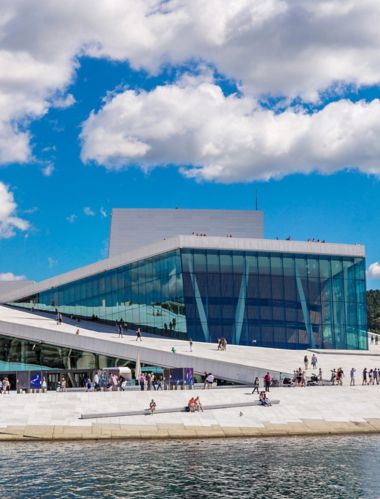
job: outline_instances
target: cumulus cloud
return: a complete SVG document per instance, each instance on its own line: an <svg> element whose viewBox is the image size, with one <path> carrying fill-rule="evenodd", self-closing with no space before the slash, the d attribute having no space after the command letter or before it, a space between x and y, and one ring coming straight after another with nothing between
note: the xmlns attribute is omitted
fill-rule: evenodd
<svg viewBox="0 0 380 499"><path fill-rule="evenodd" d="M55 169L54 165L50 162L48 164L41 169L41 171L43 175L48 177L52 175Z"/></svg>
<svg viewBox="0 0 380 499"><path fill-rule="evenodd" d="M95 216L95 212L89 207L85 207L84 206L83 211L86 216Z"/></svg>
<svg viewBox="0 0 380 499"><path fill-rule="evenodd" d="M367 277L371 279L380 279L380 264L379 262L375 262L370 265L369 266L367 270Z"/></svg>
<svg viewBox="0 0 380 499"><path fill-rule="evenodd" d="M26 278L25 276L21 275L16 275L11 272L7 272L3 273L0 273L0 281L16 281L25 280Z"/></svg>
<svg viewBox="0 0 380 499"><path fill-rule="evenodd" d="M4 183L0 182L0 238L9 238L14 236L17 230L26 231L29 227L29 222L23 219L16 216L17 209L17 205L14 199L13 194Z"/></svg>
<svg viewBox="0 0 380 499"><path fill-rule="evenodd" d="M380 134L380 101L376 100L369 103L362 101L355 103L345 100L334 102L313 113L291 108L279 113L263 108L251 97L234 95L225 96L221 88L212 81L205 78L186 77L175 84L158 87L149 92L127 90L111 97L97 114L93 112L83 126L82 135L82 160L88 161L92 160L114 171L137 163L146 169L174 164L182 165L185 175L202 179L229 182L278 177L295 172L308 173L314 170L329 173L344 168L356 167L364 172L380 174L380 142L376 139Z"/></svg>
<svg viewBox="0 0 380 499"><path fill-rule="evenodd" d="M64 109L68 107L70 107L75 103L75 99L73 95L69 94L63 97L58 97L52 100L52 106L56 108Z"/></svg>
<svg viewBox="0 0 380 499"><path fill-rule="evenodd" d="M181 65L188 63L206 63L228 78L234 80L245 95L253 97L278 96L290 100L298 97L306 101L318 101L328 88L329 93L338 94L348 85L355 87L380 83L380 29L380 3L376 0L313 0L242 0L238 2L222 0L170 0L163 2L156 0L109 0L105 2L67 0L63 2L15 0L0 5L0 163L28 161L31 156L30 137L26 127L29 121L43 116L51 106L64 107L72 104L75 98L65 94L82 56L111 59L117 61L129 61L132 67L157 74L162 67ZM127 156L145 157L149 152L143 143L129 139L124 147Z"/></svg>

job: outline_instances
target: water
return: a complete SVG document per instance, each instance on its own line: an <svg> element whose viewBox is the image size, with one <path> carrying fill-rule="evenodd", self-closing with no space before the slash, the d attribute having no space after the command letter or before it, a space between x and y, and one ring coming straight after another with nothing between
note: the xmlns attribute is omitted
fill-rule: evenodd
<svg viewBox="0 0 380 499"><path fill-rule="evenodd" d="M380 498L380 436L345 436L341 437L327 437L248 439L156 441L44 442L0 443L0 498L6 498L140 498L148 499L159 498L262 498L339 499Z"/></svg>

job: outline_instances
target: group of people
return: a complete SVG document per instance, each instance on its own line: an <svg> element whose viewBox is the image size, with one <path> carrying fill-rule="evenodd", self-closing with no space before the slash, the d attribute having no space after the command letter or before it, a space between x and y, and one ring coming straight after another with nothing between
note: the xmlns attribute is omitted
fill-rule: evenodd
<svg viewBox="0 0 380 499"><path fill-rule="evenodd" d="M272 380L270 375L268 371L263 379L264 383L265 390L263 390L259 392L260 381L258 376L256 376L254 381L252 394L254 394L256 391L259 396L259 401L261 405L266 406L270 406L272 405L270 400L267 395L267 394L270 390L270 385Z"/></svg>
<svg viewBox="0 0 380 499"><path fill-rule="evenodd" d="M314 352L311 358L311 362L312 369L316 369L317 367L318 359L315 353ZM305 355L304 358L304 362L305 370L308 370L309 366L309 359L307 355Z"/></svg>
<svg viewBox="0 0 380 499"><path fill-rule="evenodd" d="M293 376L290 383L284 381L284 384L289 384L295 386L299 386L303 387L307 385L308 381L312 382L312 384L323 384L322 370L320 367L317 374L315 373L311 374L310 380L307 378L305 370L300 367L293 371ZM288 378L285 379L288 380Z"/></svg>
<svg viewBox="0 0 380 499"><path fill-rule="evenodd" d="M372 334L370 338L371 342L371 344L373 344L378 345L379 339L378 335L377 334L375 335Z"/></svg>
<svg viewBox="0 0 380 499"><path fill-rule="evenodd" d="M373 369L368 370L367 368L364 368L362 372L362 385L379 385L380 381L380 369L375 368ZM355 383L354 381L353 386ZM354 375L355 377L355 372Z"/></svg>
<svg viewBox="0 0 380 499"><path fill-rule="evenodd" d="M164 381L162 376L152 373L141 373L138 379L141 391L144 391L145 389L149 391L153 388L153 390L162 390L162 386Z"/></svg>
<svg viewBox="0 0 380 499"><path fill-rule="evenodd" d="M380 368L367 369L366 366L362 371L362 385L380 385ZM342 368L335 368L331 370L331 376L330 381L332 385L337 385L342 386L343 384L344 372ZM356 380L357 370L353 366L350 370L350 386L356 386Z"/></svg>
<svg viewBox="0 0 380 499"><path fill-rule="evenodd" d="M331 370L331 376L330 381L332 385L344 386L343 385L343 378L345 377L343 369L340 367L339 367Z"/></svg>
<svg viewBox="0 0 380 499"><path fill-rule="evenodd" d="M195 397L191 397L189 401L188 402L187 408L187 412L192 412L199 411L203 412L203 407L200 401L200 400L199 396Z"/></svg>
<svg viewBox="0 0 380 499"><path fill-rule="evenodd" d="M269 392L272 380L272 378L269 372L267 372L264 377L263 379L264 383L265 392ZM258 376L256 376L254 381L252 394L254 394L256 391L259 395L259 391L260 381Z"/></svg>
<svg viewBox="0 0 380 499"><path fill-rule="evenodd" d="M123 338L126 333L128 329L128 324L121 318L118 322L117 320L115 324L116 325L116 329L119 338ZM139 326L136 330L136 341L142 341L142 335L140 327Z"/></svg>
<svg viewBox="0 0 380 499"><path fill-rule="evenodd" d="M121 376L119 376L115 373L100 370L95 372L92 380L90 377L87 378L85 383L86 391L118 391L119 389L124 390L126 389L127 381Z"/></svg>
<svg viewBox="0 0 380 499"><path fill-rule="evenodd" d="M265 391L261 391L259 395L259 401L262 406L267 406L267 407L272 405L272 404Z"/></svg>

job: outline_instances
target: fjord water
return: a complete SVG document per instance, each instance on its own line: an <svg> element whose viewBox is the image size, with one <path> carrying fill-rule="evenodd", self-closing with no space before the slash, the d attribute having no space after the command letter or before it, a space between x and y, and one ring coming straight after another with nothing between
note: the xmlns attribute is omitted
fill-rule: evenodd
<svg viewBox="0 0 380 499"><path fill-rule="evenodd" d="M337 499L380 498L380 436L343 436L339 437L323 437L248 439L152 441L46 442L5 442L0 444L0 498L80 498L84 497L101 498L226 498L312 498Z"/></svg>

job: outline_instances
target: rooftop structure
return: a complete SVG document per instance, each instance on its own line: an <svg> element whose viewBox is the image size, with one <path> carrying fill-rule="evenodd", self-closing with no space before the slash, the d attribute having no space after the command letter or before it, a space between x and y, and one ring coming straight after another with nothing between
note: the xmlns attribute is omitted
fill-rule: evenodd
<svg viewBox="0 0 380 499"><path fill-rule="evenodd" d="M109 253L110 257L179 235L217 236L221 237L232 236L238 238L264 238L263 212L250 210L201 210L179 209L122 209L113 209L109 245Z"/></svg>

